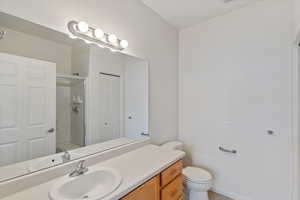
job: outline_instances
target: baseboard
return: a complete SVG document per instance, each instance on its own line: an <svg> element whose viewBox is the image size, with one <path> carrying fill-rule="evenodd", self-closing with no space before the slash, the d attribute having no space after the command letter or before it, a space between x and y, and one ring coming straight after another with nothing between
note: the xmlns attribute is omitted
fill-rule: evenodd
<svg viewBox="0 0 300 200"><path fill-rule="evenodd" d="M218 188L212 188L211 191L212 191L219 194L230 198L234 200L252 200L254 199L249 199L251 198L241 196L234 193L225 192L225 191L217 189Z"/></svg>

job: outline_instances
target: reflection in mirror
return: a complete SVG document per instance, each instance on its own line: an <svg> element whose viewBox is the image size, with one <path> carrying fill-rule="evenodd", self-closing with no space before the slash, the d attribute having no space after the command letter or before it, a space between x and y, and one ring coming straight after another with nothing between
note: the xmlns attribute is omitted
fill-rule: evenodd
<svg viewBox="0 0 300 200"><path fill-rule="evenodd" d="M9 179L61 164L76 159L139 140L143 140L149 136L148 121L148 63L144 60L87 44L82 41L71 39L67 35L0 12L0 31L4 33L0 40L0 162L0 182Z"/></svg>

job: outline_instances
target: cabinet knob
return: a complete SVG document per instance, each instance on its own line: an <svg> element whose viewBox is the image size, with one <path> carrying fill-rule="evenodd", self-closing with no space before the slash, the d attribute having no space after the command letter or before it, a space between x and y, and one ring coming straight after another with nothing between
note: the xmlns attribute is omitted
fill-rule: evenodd
<svg viewBox="0 0 300 200"><path fill-rule="evenodd" d="M52 133L56 131L54 130L56 129L52 128L47 131L48 133Z"/></svg>
<svg viewBox="0 0 300 200"><path fill-rule="evenodd" d="M269 130L266 132L270 135L274 135L275 134L273 130Z"/></svg>

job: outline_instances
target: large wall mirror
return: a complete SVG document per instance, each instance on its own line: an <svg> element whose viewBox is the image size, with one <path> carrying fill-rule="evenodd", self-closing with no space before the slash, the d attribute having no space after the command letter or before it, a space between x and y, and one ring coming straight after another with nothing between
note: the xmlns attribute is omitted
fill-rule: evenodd
<svg viewBox="0 0 300 200"><path fill-rule="evenodd" d="M6 180L41 170L92 154L139 140L144 140L149 136L148 121L148 62L142 59L90 45L81 40L71 39L68 35L27 21L4 13L0 13L0 30L4 33L0 39L0 182Z"/></svg>

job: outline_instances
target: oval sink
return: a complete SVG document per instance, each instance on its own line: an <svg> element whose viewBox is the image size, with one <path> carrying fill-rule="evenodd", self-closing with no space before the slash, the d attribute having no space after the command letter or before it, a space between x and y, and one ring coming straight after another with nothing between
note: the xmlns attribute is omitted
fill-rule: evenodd
<svg viewBox="0 0 300 200"><path fill-rule="evenodd" d="M65 176L58 181L49 192L49 196L51 200L99 200L105 197L110 194L118 188L121 183L122 179L119 173L112 169L108 168L102 168L94 171L86 172L85 174L75 177L69 177L69 175Z"/></svg>
<svg viewBox="0 0 300 200"><path fill-rule="evenodd" d="M32 163L28 168L29 172L32 172L43 169L55 166L63 163L63 159L62 157L63 153L58 153L60 154L57 154L49 156L32 161ZM71 153L70 151L71 160L77 159L81 157L82 157L82 155L77 153Z"/></svg>

